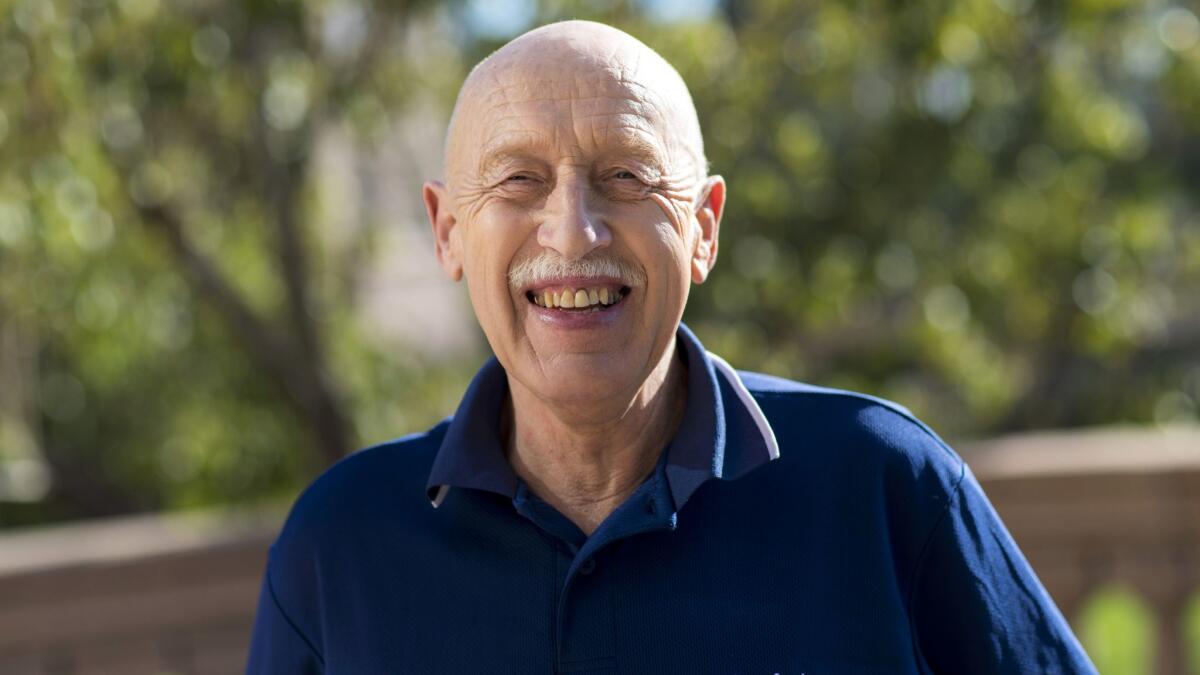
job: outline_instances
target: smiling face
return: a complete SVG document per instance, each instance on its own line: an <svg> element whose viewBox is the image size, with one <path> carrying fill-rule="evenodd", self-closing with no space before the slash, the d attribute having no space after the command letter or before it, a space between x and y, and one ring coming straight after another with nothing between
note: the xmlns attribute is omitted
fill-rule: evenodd
<svg viewBox="0 0 1200 675"><path fill-rule="evenodd" d="M720 177L706 178L698 125L687 90L671 66L632 37L600 24L568 22L539 29L514 40L475 69L461 92L447 140L447 184L427 183L424 194L443 267L453 280L465 276L474 310L496 355L509 374L542 400L571 404L636 393L670 348L692 283L702 283L715 260L717 231L725 187Z"/></svg>

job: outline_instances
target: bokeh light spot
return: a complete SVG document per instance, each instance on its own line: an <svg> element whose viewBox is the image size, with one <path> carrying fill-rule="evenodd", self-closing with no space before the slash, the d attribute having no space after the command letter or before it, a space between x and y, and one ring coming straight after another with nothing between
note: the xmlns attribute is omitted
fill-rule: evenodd
<svg viewBox="0 0 1200 675"><path fill-rule="evenodd" d="M228 35L219 25L208 25L196 31L193 35L191 41L191 50L194 57L200 64L210 68L218 68L224 64L229 54L230 48L230 39Z"/></svg>
<svg viewBox="0 0 1200 675"><path fill-rule="evenodd" d="M1158 34L1163 44L1174 51L1180 52L1188 50L1200 43L1200 23L1195 14L1183 7L1174 7L1163 13L1158 23Z"/></svg>
<svg viewBox="0 0 1200 675"><path fill-rule="evenodd" d="M950 284L936 286L926 294L923 307L927 322L936 329L946 332L955 332L960 331L968 325L970 318L970 304L965 294L957 286Z"/></svg>

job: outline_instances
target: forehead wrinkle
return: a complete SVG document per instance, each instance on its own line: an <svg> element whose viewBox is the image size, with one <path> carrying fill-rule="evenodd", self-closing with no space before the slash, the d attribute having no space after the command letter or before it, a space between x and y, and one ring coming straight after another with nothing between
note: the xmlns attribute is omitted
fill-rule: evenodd
<svg viewBox="0 0 1200 675"><path fill-rule="evenodd" d="M601 125L589 125L590 133L582 134L576 129L573 140L590 136L592 146L588 151L578 143L568 143L564 156L580 162L590 153L598 159L629 158L661 173L666 172L667 150L641 117L622 114L596 114L588 119L620 118L612 123ZM548 135L545 129L530 128L508 129L496 129L481 146L479 166L483 174L507 160L544 160L555 153L557 136L565 130L554 126Z"/></svg>
<svg viewBox="0 0 1200 675"><path fill-rule="evenodd" d="M647 124L643 118L632 115L615 114L590 116L580 122L591 121L587 126L588 134L593 140L593 144L599 152L608 152L614 149L652 157L658 162L666 159L666 147L652 125Z"/></svg>
<svg viewBox="0 0 1200 675"><path fill-rule="evenodd" d="M664 170L663 162L667 159L665 150L656 135L638 127L619 124L611 124L603 127L604 140L599 144L606 155L621 154L654 166L660 170Z"/></svg>
<svg viewBox="0 0 1200 675"><path fill-rule="evenodd" d="M556 139L540 130L521 129L519 130L503 130L493 134L481 148L478 163L478 170L481 175L486 175L506 162L517 161L533 161L546 164L557 146ZM557 137L556 130L551 133Z"/></svg>
<svg viewBox="0 0 1200 675"><path fill-rule="evenodd" d="M646 104L637 99L624 99L616 104L617 109L593 102L599 101L612 102L614 97L602 96L591 96L575 99L551 97L542 97L493 104L483 115L486 124L496 124L513 118L556 117L562 113L564 103L569 109L571 119L586 119L614 115L636 116L649 122L663 122L663 117L655 106Z"/></svg>
<svg viewBox="0 0 1200 675"><path fill-rule="evenodd" d="M563 91L564 82L560 79L526 81L498 87L486 96L480 112L485 121L494 124L515 116L545 115L550 116L561 113L565 104L573 117L581 117L579 109L598 108L607 103L620 107L617 111L604 110L603 114L614 112L636 114L656 122L663 121L662 104L657 105L625 87L594 86L598 84L612 84L612 79L604 82L592 81L582 83L577 80L571 80L572 91ZM605 91L594 91L601 88Z"/></svg>
<svg viewBox="0 0 1200 675"><path fill-rule="evenodd" d="M563 135L571 135L575 139L591 136L594 145L601 146L595 141L598 130L607 136L615 129L626 129L640 137L637 145L644 149L655 148L654 155L662 155L665 149L661 145L661 140L656 130L661 117L656 109L636 99L629 99L617 103L615 111L611 106L590 105L592 101L612 102L609 96L593 96L582 99L565 99L542 97L518 101L510 100L495 103L483 120L487 135L480 145L484 152L491 153L491 148L498 145L511 146L523 143L536 150L552 149L553 139ZM565 114L560 104L565 104L571 109ZM551 102L548 106L538 105L539 102ZM516 136L511 139L503 139L507 136Z"/></svg>
<svg viewBox="0 0 1200 675"><path fill-rule="evenodd" d="M547 66L538 61L526 68L516 63L502 70L494 68L488 69L493 90L486 95L486 99L499 98L512 100L512 90L521 90L517 93L555 91L568 91L568 94L547 95L542 98L567 98L612 97L614 92L619 92L621 97L633 99L646 99L665 109L668 101L658 89L641 82L637 76L641 62L640 54L635 64L621 63L617 65L608 62L591 64L587 70L582 70L575 64L560 65L554 62ZM605 93L594 94L597 89Z"/></svg>
<svg viewBox="0 0 1200 675"><path fill-rule="evenodd" d="M487 109L492 110L527 103L574 103L597 100L622 100L642 108L648 108L656 110L666 108L664 101L660 98L657 105L652 101L648 101L642 96L617 90L596 93L586 90L578 93L566 94L527 96L515 98L506 93L499 97L487 97L490 99L497 98L501 100L489 100ZM541 90L548 87L528 87L522 86L521 89L536 89ZM549 86L552 82L540 82L536 84ZM515 85L507 88L510 90L519 88Z"/></svg>
<svg viewBox="0 0 1200 675"><path fill-rule="evenodd" d="M639 116L647 121L660 123L665 127L660 134L651 132L662 141L662 150L667 161L673 165L677 146L682 146L685 153L697 162L703 151L687 138L688 118L687 111L674 104L660 91L637 80L630 72L637 73L636 68L630 67L628 72L621 72L613 82L623 89L638 91L641 95L630 93L628 99L637 102L642 109L652 111L652 116L639 111ZM641 53L637 53L637 65L640 66ZM671 124L672 120L678 124Z"/></svg>

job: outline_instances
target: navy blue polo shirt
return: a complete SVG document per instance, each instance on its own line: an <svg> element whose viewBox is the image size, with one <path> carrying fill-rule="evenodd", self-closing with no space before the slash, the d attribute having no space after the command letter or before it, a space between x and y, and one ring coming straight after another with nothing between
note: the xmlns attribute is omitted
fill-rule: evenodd
<svg viewBox="0 0 1200 675"><path fill-rule="evenodd" d="M522 673L704 673L735 675L1094 673L1094 668L962 460L929 429L900 406L876 398L730 369L681 325L677 342L688 371L685 419L649 477L589 536L532 491L509 467L497 427L507 391L506 374L494 358L475 376L456 414L428 431L356 452L330 468L301 494L271 549L255 623L247 673Z"/></svg>

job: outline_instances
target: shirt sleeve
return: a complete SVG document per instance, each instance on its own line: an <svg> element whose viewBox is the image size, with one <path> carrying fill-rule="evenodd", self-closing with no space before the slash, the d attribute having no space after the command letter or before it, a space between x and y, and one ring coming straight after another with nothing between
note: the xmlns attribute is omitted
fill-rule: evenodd
<svg viewBox="0 0 1200 675"><path fill-rule="evenodd" d="M925 546L914 575L910 605L918 650L935 673L1012 674L1092 674L1097 672L1068 625L996 513L969 468L963 465L963 474Z"/></svg>
<svg viewBox="0 0 1200 675"><path fill-rule="evenodd" d="M324 672L323 660L310 641L300 631L278 603L271 580L270 562L268 564L261 587L246 671L246 675L274 675L278 674L319 675Z"/></svg>

